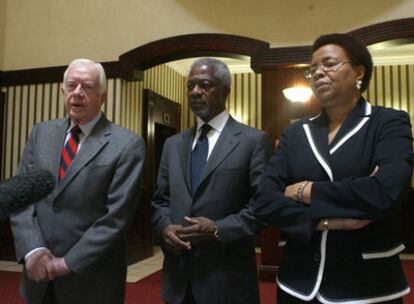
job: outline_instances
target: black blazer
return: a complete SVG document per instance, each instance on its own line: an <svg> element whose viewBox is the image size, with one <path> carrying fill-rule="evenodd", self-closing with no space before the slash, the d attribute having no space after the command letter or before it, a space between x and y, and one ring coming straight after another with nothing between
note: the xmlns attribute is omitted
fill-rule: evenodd
<svg viewBox="0 0 414 304"><path fill-rule="evenodd" d="M402 271L398 254L404 249L390 219L410 182L412 173L412 141L410 120L406 112L372 106L362 98L344 122L333 141L328 145L328 120L324 112L313 118L300 120L288 126L281 138L277 149L265 170L253 208L257 218L281 229L287 238L286 246L277 281L281 289L298 298L307 301L316 297L324 303L340 303L353 300L362 300L357 303L373 303L374 299L384 301L400 297L410 292ZM315 228L319 221L326 218L344 218L369 219L374 221L363 229L351 231L333 231L316 232ZM304 180L313 181L310 207L290 200L283 193L286 186ZM375 166L380 166L377 175L370 176Z"/></svg>

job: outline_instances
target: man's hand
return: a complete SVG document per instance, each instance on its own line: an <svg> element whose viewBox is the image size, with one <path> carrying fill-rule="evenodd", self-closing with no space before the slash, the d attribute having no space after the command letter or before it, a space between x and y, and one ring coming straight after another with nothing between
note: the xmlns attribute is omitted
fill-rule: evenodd
<svg viewBox="0 0 414 304"><path fill-rule="evenodd" d="M52 254L48 249L44 248L34 252L29 255L25 263L26 273L27 271L28 278L37 282L46 282L54 279L53 267L49 263L53 260L54 256Z"/></svg>
<svg viewBox="0 0 414 304"><path fill-rule="evenodd" d="M68 274L72 271L70 269L67 265L64 259L65 258L56 258L56 257L47 264L50 264L52 266L53 270L54 278L60 277Z"/></svg>
<svg viewBox="0 0 414 304"><path fill-rule="evenodd" d="M217 229L215 222L207 218L203 217L194 217L196 218L185 217L185 220L191 225L178 230L178 235L181 240L186 241L197 244L201 242L208 241L216 240L216 236L215 233Z"/></svg>
<svg viewBox="0 0 414 304"><path fill-rule="evenodd" d="M58 258L54 256L48 249L44 248L37 251L28 256L26 263L26 269L28 278L37 282L47 282L55 279L62 276L69 274L71 271L64 261L64 258Z"/></svg>
<svg viewBox="0 0 414 304"><path fill-rule="evenodd" d="M180 225L170 224L164 229L162 237L163 237L163 247L168 251L176 255L182 254L182 253L186 251L191 250L191 243L183 240L178 236L178 231L184 228Z"/></svg>

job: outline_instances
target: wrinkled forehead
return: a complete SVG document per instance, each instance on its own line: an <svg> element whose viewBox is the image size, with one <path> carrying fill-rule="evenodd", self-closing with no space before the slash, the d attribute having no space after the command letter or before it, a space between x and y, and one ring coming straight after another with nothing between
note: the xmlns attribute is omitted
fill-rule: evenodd
<svg viewBox="0 0 414 304"><path fill-rule="evenodd" d="M189 74L188 80L209 80L218 82L220 80L216 75L214 67L203 64L199 65L197 65L192 68Z"/></svg>

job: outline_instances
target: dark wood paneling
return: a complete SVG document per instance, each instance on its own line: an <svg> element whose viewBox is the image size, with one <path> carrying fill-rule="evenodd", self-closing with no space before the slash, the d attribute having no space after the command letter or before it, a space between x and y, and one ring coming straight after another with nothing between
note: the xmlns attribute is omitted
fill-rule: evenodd
<svg viewBox="0 0 414 304"><path fill-rule="evenodd" d="M261 72L265 69L269 69L285 67L291 67L306 64L310 62L311 56L311 46L301 46L297 47L274 48L265 50L259 54L256 55L251 58L251 66L253 70L257 72Z"/></svg>
<svg viewBox="0 0 414 304"><path fill-rule="evenodd" d="M0 86L11 86L31 84L36 84L58 82L62 81L64 72L67 66L58 66L54 67L49 67L41 68L27 69L12 71L0 71ZM123 70L122 66L116 61L112 62L106 62L102 63L108 78L127 78L125 70Z"/></svg>
<svg viewBox="0 0 414 304"><path fill-rule="evenodd" d="M206 34L193 34L171 37L146 44L121 55L119 59L123 66L128 70L144 70L169 61L192 57L209 56L237 57L238 55L253 56L265 49L269 49L269 44L266 42L250 38L232 35L222 34L204 33Z"/></svg>
<svg viewBox="0 0 414 304"><path fill-rule="evenodd" d="M348 33L358 38L368 45L385 41L389 40L409 38L414 38L414 18L405 18L376 24L360 28Z"/></svg>
<svg viewBox="0 0 414 304"><path fill-rule="evenodd" d="M152 256L154 243L153 241L151 220L152 214L151 201L156 185L156 178L163 144L167 135L171 135L180 131L181 117L181 105L149 90L144 90L143 99L143 116L142 135L146 143L146 158L143 175L141 199L139 203L137 215L132 224L129 230L128 241L128 262L131 263ZM157 127L163 127L168 134L157 133Z"/></svg>
<svg viewBox="0 0 414 304"><path fill-rule="evenodd" d="M3 141L4 135L3 135L6 128L5 123L5 114L4 109L5 111L5 93L4 93L0 91L0 172L2 172L3 148Z"/></svg>
<svg viewBox="0 0 414 304"><path fill-rule="evenodd" d="M296 119L317 114L320 109L318 104L314 98L313 98L305 103L292 103L285 98L282 92L285 88L297 86L310 86L304 76L304 68L278 68L280 69L264 70L262 72L262 128L270 134L273 140L277 140L282 133L286 125L289 124L292 119Z"/></svg>

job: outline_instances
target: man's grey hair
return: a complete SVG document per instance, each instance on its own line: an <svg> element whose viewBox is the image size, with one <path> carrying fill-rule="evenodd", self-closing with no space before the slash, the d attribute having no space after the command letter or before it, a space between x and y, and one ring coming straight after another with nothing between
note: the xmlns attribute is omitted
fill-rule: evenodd
<svg viewBox="0 0 414 304"><path fill-rule="evenodd" d="M200 58L193 62L190 69L190 74L194 67L195 67L204 65L214 69L214 76L219 79L222 86L230 88L231 84L231 78L229 69L227 65L223 62L217 59L208 57L203 57L205 58Z"/></svg>
<svg viewBox="0 0 414 304"><path fill-rule="evenodd" d="M68 66L64 73L63 81L63 85L65 88L67 77L68 72L71 67L77 65L90 65L94 66L97 70L99 74L99 82L100 92L102 93L106 93L107 89L107 80L105 71L102 65L102 64L92 61L94 60L78 58L80 59L74 59Z"/></svg>

